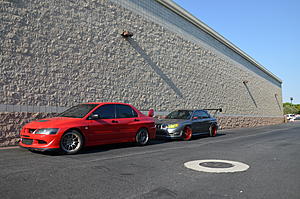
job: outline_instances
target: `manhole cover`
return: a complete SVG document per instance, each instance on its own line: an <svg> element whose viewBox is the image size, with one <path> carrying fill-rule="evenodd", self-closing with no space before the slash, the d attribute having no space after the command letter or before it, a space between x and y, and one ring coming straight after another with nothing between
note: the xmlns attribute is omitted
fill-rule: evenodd
<svg viewBox="0 0 300 199"><path fill-rule="evenodd" d="M249 167L248 165L240 162L225 160L194 160L196 161L191 161L184 163L184 166L190 169L197 171L207 172L214 173L220 173L239 172L246 171Z"/></svg>
<svg viewBox="0 0 300 199"><path fill-rule="evenodd" d="M222 162L203 162L198 165L211 168L229 168L234 166L233 164Z"/></svg>

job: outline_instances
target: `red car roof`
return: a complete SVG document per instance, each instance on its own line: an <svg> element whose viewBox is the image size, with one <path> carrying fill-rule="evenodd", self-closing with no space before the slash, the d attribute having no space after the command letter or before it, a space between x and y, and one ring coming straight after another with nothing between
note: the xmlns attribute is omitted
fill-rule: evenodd
<svg viewBox="0 0 300 199"><path fill-rule="evenodd" d="M84 104L120 104L131 105L127 103L115 102L89 102L85 103L81 103Z"/></svg>

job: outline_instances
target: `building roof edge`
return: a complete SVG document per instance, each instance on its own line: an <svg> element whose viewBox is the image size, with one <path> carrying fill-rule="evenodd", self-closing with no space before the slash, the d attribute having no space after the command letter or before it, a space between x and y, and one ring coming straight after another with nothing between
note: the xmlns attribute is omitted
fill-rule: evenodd
<svg viewBox="0 0 300 199"><path fill-rule="evenodd" d="M239 48L224 37L194 16L187 11L171 0L155 0L159 3L163 5L174 12L187 20L199 28L207 33L214 38L228 47L258 68L274 79L280 83L282 83L282 80L275 75L263 66L260 64L254 59Z"/></svg>

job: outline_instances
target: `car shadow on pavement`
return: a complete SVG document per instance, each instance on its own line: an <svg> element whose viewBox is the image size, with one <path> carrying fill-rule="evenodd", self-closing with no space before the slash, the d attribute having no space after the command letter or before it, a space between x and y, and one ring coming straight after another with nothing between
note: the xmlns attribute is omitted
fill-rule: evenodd
<svg viewBox="0 0 300 199"><path fill-rule="evenodd" d="M120 143L104 145L93 146L89 147L84 147L78 154L74 154L77 155L84 154L99 153L113 150L130 148L137 147L141 147L143 146L138 146L136 143L132 142L128 143ZM145 146L150 146L155 145L164 144L172 142L185 142L179 139L175 140L160 138L162 139L156 139L150 140L148 144ZM58 151L48 151L44 152L36 151L31 151L36 154L55 156L59 156L64 155ZM209 137L208 135L199 135L192 138L191 141L193 140L197 140L206 138L210 138ZM215 136L217 137L227 135L224 133L219 133Z"/></svg>
<svg viewBox="0 0 300 199"><path fill-rule="evenodd" d="M86 147L77 154L84 154L95 153L102 152L119 149L126 148L138 147L142 147L143 146L138 146L137 144L133 142L128 142L130 143L118 143L114 144L102 145L96 146ZM168 140L155 140L157 139L149 141L149 142L146 146L161 144L168 142Z"/></svg>
<svg viewBox="0 0 300 199"><path fill-rule="evenodd" d="M194 140L206 138L210 138L210 136L208 135L196 135L198 136L193 136L192 140ZM226 135L225 133L217 133L215 137L218 137Z"/></svg>
<svg viewBox="0 0 300 199"><path fill-rule="evenodd" d="M133 143L121 143L105 145L102 145L90 147L86 147L77 154L85 154L102 152L119 149L125 148L140 147L141 147L132 142ZM160 138L162 139L156 139L149 141L149 142L146 146L156 145L169 143L170 142L183 142L180 140L174 140L166 139ZM196 136L192 138L192 140L196 140L210 137L206 135L199 135L201 136ZM224 133L219 133L215 136L217 137L227 135Z"/></svg>
<svg viewBox="0 0 300 199"><path fill-rule="evenodd" d="M84 147L81 151L74 155L84 154L95 153L103 152L112 150L130 148L137 147L141 147L143 146L139 146L135 143L133 142L129 142L127 143L119 143L103 145L93 146L88 147ZM59 151L39 151L31 150L32 153L36 154L45 155L56 156L67 155L65 154L64 154ZM146 146L161 144L163 144L167 142L169 142L169 140L160 140L154 139L156 140L151 140Z"/></svg>
<svg viewBox="0 0 300 199"><path fill-rule="evenodd" d="M215 137L223 136L227 134L224 133L218 133Z"/></svg>

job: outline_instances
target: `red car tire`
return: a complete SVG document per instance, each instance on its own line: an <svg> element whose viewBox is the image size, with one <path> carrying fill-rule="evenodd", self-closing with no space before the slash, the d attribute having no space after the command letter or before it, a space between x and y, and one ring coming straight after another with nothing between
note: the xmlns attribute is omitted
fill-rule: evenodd
<svg viewBox="0 0 300 199"><path fill-rule="evenodd" d="M65 154L75 154L79 152L83 146L83 138L81 134L81 133L76 130L68 130L61 138L60 143L60 147L61 151Z"/></svg>
<svg viewBox="0 0 300 199"><path fill-rule="evenodd" d="M147 144L149 140L149 134L147 129L146 128L142 128L137 132L136 137L136 141L137 145L142 146Z"/></svg>

